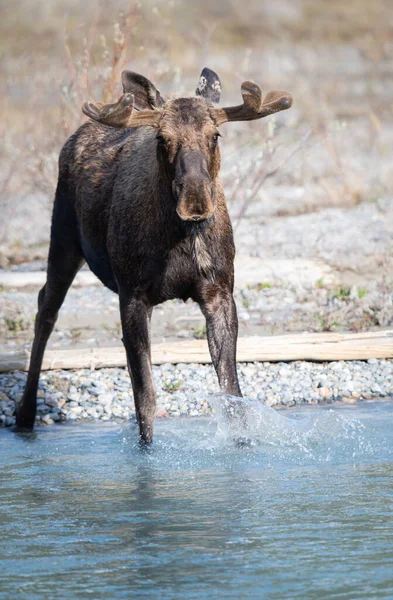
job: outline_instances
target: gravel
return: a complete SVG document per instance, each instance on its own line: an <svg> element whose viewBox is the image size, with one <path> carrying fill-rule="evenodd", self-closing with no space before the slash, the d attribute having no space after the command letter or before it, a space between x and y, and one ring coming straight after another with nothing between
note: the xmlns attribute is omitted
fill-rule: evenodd
<svg viewBox="0 0 393 600"><path fill-rule="evenodd" d="M373 277L384 261L391 266L392 231L390 226L393 216L393 197L388 197L375 202L362 203L352 208L331 208L315 213L267 219L260 212L242 220L236 231L236 248L238 253L251 256L259 256L266 259L278 258L318 258L334 268L338 266L341 271L346 269Z"/></svg>
<svg viewBox="0 0 393 600"><path fill-rule="evenodd" d="M372 359L365 361L318 363L300 361L289 363L239 363L238 368L241 387L244 396L269 406L290 406L323 402L338 402L351 403L383 397L393 396L393 360ZM41 374L38 395L37 424L49 425L55 422L71 420L126 420L134 416L134 406L128 371L121 368L94 370L86 369L71 371L49 371ZM219 392L216 375L211 365L192 364L164 365L152 367L157 391L157 417L180 416L201 416L211 414L210 395ZM26 379L26 373L14 372L0 375L0 425L8 427L15 424L15 406L21 397Z"/></svg>

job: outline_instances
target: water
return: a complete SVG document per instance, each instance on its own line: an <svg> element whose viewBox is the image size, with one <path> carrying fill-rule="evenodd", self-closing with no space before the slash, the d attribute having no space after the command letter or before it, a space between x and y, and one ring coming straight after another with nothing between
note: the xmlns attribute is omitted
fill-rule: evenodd
<svg viewBox="0 0 393 600"><path fill-rule="evenodd" d="M393 404L388 402L369 403L341 408L311 407L296 410L276 411L247 402L240 405L229 398L226 411L218 410L218 422L201 419L176 419L156 422L154 447L144 451L139 448L135 425L101 424L71 424L39 428L34 435L18 435L7 430L0 430L0 598L58 599L170 598L177 599L223 598L314 599L393 599ZM235 427L227 418L231 409L241 415Z"/></svg>

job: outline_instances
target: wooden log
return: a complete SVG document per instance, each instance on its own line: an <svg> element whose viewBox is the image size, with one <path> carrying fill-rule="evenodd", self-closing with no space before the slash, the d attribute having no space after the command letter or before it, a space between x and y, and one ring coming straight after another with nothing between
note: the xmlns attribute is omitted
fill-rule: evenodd
<svg viewBox="0 0 393 600"><path fill-rule="evenodd" d="M317 361L362 360L374 358L393 358L393 330L358 333L335 333L295 334L266 337L244 337L238 339L238 362L252 362L256 361L269 362L303 360ZM98 348L56 350L48 350L45 354L42 370L116 367L125 367L127 363L123 346L122 347ZM152 356L153 364L174 363L211 363L206 340L191 340L177 342L154 344L152 348ZM30 354L26 349L19 352L0 355L0 372L8 372L14 370L27 370Z"/></svg>

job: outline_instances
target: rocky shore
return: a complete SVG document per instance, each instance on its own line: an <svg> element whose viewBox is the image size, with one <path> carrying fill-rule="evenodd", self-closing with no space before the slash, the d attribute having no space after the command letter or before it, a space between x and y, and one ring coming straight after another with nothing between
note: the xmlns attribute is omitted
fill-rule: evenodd
<svg viewBox="0 0 393 600"><path fill-rule="evenodd" d="M372 359L368 361L317 363L299 361L291 363L242 363L238 365L241 386L244 396L267 405L276 407L325 402L337 402L352 403L383 397L393 396L393 360L382 360ZM134 416L134 406L128 371L121 368L94 370L85 369L76 371L50 371L42 373L39 387L37 424L49 425L55 422L75 420L126 420ZM211 365L192 364L164 365L152 367L157 391L157 417L202 416L211 414L210 396L218 392L217 378ZM20 372L14 372L0 375L0 425L11 426L15 423L15 406L22 394L27 374Z"/></svg>

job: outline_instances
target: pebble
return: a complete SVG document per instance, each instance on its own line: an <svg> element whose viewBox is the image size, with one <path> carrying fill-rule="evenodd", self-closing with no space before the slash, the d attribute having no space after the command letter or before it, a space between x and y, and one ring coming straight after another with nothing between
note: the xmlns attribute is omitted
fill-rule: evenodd
<svg viewBox="0 0 393 600"><path fill-rule="evenodd" d="M54 419L48 414L47 414L41 418L41 421L47 425L53 424L54 423Z"/></svg>
<svg viewBox="0 0 393 600"><path fill-rule="evenodd" d="M114 398L114 394L109 392L107 393L99 394L97 400L98 398L98 402L103 405L110 404L112 403Z"/></svg>
<svg viewBox="0 0 393 600"><path fill-rule="evenodd" d="M393 359L371 359L366 361L319 363L297 361L290 363L238 363L240 385L244 395L268 406L290 406L308 403L341 401L348 404L363 400L393 396ZM46 425L65 420L94 420L129 419L135 415L132 391L127 369L110 368L92 371L85 369L73 371L57 371L42 373L40 381L37 417L38 422ZM167 363L160 366L152 366L157 393L157 416L162 418L185 415L194 416L210 415L212 411L208 396L219 391L216 375L211 365L191 364L172 365ZM15 403L22 395L26 379L26 373L15 372L0 374L0 425L8 427L15 424ZM174 383L183 382L178 390L169 389L167 382Z"/></svg>
<svg viewBox="0 0 393 600"><path fill-rule="evenodd" d="M355 397L343 397L342 400L343 403L346 404L354 404L359 400Z"/></svg>

